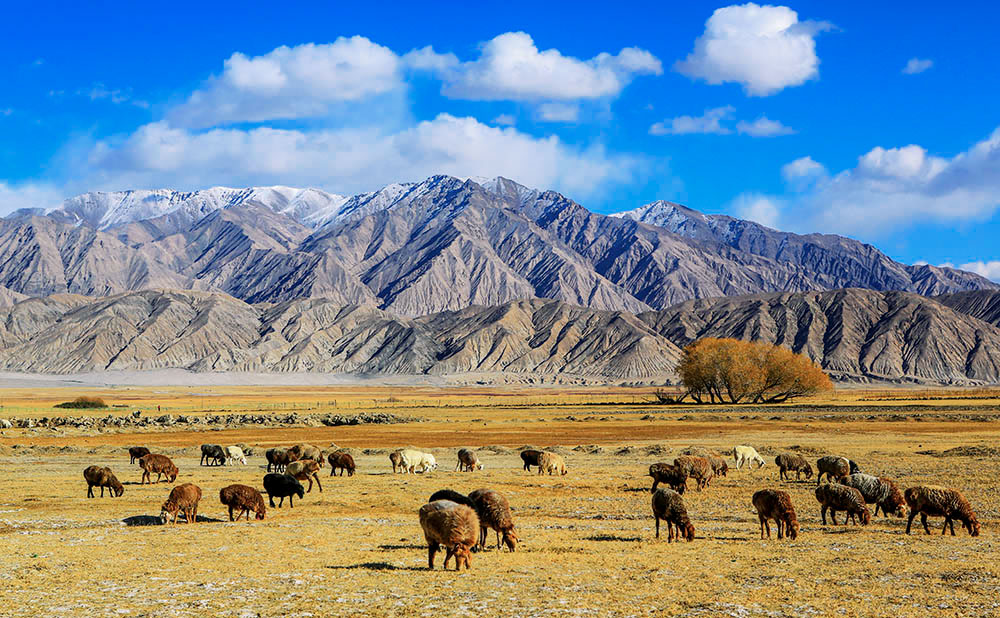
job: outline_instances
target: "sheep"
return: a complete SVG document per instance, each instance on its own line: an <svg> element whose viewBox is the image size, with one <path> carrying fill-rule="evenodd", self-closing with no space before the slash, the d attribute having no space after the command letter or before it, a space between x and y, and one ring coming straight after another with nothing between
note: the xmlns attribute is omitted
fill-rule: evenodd
<svg viewBox="0 0 1000 618"><path fill-rule="evenodd" d="M792 540L796 539L799 529L799 525L793 505L789 494L785 491L772 489L763 489L754 493L752 497L752 503L758 515L761 529L761 539L765 539L765 531L768 539L771 535L769 520L774 520L777 527L777 536L779 540L786 536Z"/></svg>
<svg viewBox="0 0 1000 618"><path fill-rule="evenodd" d="M457 452L458 463L456 467L456 470L468 471L483 470L484 466L479 460L477 455L470 449L466 448L462 448Z"/></svg>
<svg viewBox="0 0 1000 618"><path fill-rule="evenodd" d="M317 447L306 444L298 444L288 449L289 454L294 455L297 460L311 459L317 462L321 468L323 465L324 457L322 451Z"/></svg>
<svg viewBox="0 0 1000 618"><path fill-rule="evenodd" d="M128 450L130 457L130 465L135 463L139 459L144 456L150 454L150 450L145 447L134 446L129 448Z"/></svg>
<svg viewBox="0 0 1000 618"><path fill-rule="evenodd" d="M694 478L697 483L697 487L699 491L707 488L713 476L713 470L709 461L705 457L687 456L681 456L674 459L674 466L681 470L688 477Z"/></svg>
<svg viewBox="0 0 1000 618"><path fill-rule="evenodd" d="M447 549L443 568L447 569L448 562L453 555L456 560L456 572L464 565L471 570L471 550L477 543L480 526L478 517L472 508L445 500L439 500L423 505L419 511L419 520L428 544L428 569L434 569L434 556L442 545Z"/></svg>
<svg viewBox="0 0 1000 618"><path fill-rule="evenodd" d="M322 488L318 473L320 467L319 462L311 459L305 459L289 463L284 472L300 481L309 481L309 486L307 492L311 492L314 479L322 494Z"/></svg>
<svg viewBox="0 0 1000 618"><path fill-rule="evenodd" d="M331 469L330 476L334 476L335 472L340 469L340 477L346 472L348 476L353 476L356 469L356 465L352 456L348 453L344 451L336 451L328 454L328 459Z"/></svg>
<svg viewBox="0 0 1000 618"><path fill-rule="evenodd" d="M245 514L248 522L250 511L254 512L257 520L264 520L266 509L262 495L257 489L246 485L238 484L232 484L220 490L219 497L221 503L228 507L230 521L234 521L234 512L236 512L235 521Z"/></svg>
<svg viewBox="0 0 1000 618"><path fill-rule="evenodd" d="M393 468L393 472L395 473L399 470L405 473L405 469L402 468L402 450L397 450L389 453L389 458Z"/></svg>
<svg viewBox="0 0 1000 618"><path fill-rule="evenodd" d="M437 468L437 463L435 458L432 454L426 453L412 449L405 449L401 451L401 461L405 472L413 474L418 469L422 472L427 472Z"/></svg>
<svg viewBox="0 0 1000 618"><path fill-rule="evenodd" d="M523 462L523 469L530 472L531 466L539 466L539 458L543 451L532 449L527 449L520 452L520 456Z"/></svg>
<svg viewBox="0 0 1000 618"><path fill-rule="evenodd" d="M566 475L567 471L564 459L561 455L552 452L544 451L538 458L538 475L546 474L551 475L555 473L562 475Z"/></svg>
<svg viewBox="0 0 1000 618"><path fill-rule="evenodd" d="M187 523L195 523L197 519L197 512L198 504L202 496L202 491L198 486L191 483L184 483L173 488L161 508L160 520L165 524L168 520L168 515L172 515L173 519L171 523L176 524L178 514L183 512Z"/></svg>
<svg viewBox="0 0 1000 618"><path fill-rule="evenodd" d="M273 448L267 450L265 455L268 462L267 471L283 472L288 464L299 459L297 455L284 448Z"/></svg>
<svg viewBox="0 0 1000 618"><path fill-rule="evenodd" d="M651 492L655 492L659 484L663 483L667 485L676 492L683 494L686 489L687 474L682 470L674 465L660 462L651 464L649 468L649 476L653 478L653 484L651 488Z"/></svg>
<svg viewBox="0 0 1000 618"><path fill-rule="evenodd" d="M151 473L157 473L157 483L163 475L171 483L175 481L179 471L170 458L166 456L157 454L148 454L139 459L139 465L143 472L140 483L143 484L148 481L152 485L151 477Z"/></svg>
<svg viewBox="0 0 1000 618"><path fill-rule="evenodd" d="M87 498L94 498L93 486L99 486L101 489L101 497L103 497L105 487L109 488L109 497L119 497L123 495L124 491L124 487L115 476L110 468L93 465L86 468L83 473L85 479L88 485Z"/></svg>
<svg viewBox="0 0 1000 618"><path fill-rule="evenodd" d="M810 479L813 474L812 468L805 458L800 455L793 453L781 453L775 459L775 463L779 470L779 479L786 479L790 480L789 472L796 471L796 480L801 480L801 475L805 474L806 479Z"/></svg>
<svg viewBox="0 0 1000 618"><path fill-rule="evenodd" d="M226 461L226 455L225 451L220 445L214 444L201 444L201 458L200 465L224 465Z"/></svg>
<svg viewBox="0 0 1000 618"><path fill-rule="evenodd" d="M253 456L253 448L244 443L239 443L234 446L239 447L245 456L249 457Z"/></svg>
<svg viewBox="0 0 1000 618"><path fill-rule="evenodd" d="M476 512L480 523L480 531L479 544L480 548L485 550L486 546L487 529L491 528L496 532L497 540L497 550L501 549L501 534L503 544L513 553L519 540L516 535L508 501L503 495L494 490L485 488L472 491L468 497L474 503Z"/></svg>
<svg viewBox="0 0 1000 618"><path fill-rule="evenodd" d="M269 503L272 508L275 508L274 497L280 498L277 508L282 507L284 498L288 496L290 503L290 508L294 508L293 499L294 495L298 495L300 499L304 498L305 492L304 488L300 482L290 475L282 473L270 473L265 475L263 482L265 490L269 497Z"/></svg>
<svg viewBox="0 0 1000 618"><path fill-rule="evenodd" d="M683 536L689 542L693 540L695 535L695 529L688 516L682 497L678 492L665 488L660 488L652 493L652 509L655 522L656 538L659 538L661 519L667 522L668 534L668 543Z"/></svg>
<svg viewBox="0 0 1000 618"><path fill-rule="evenodd" d="M942 534L945 534L950 525L951 535L955 537L954 520L958 519L967 530L972 537L978 536L980 532L980 526L975 513L966 498L957 490L936 486L916 486L905 489L904 498L910 510L906 533L909 534L914 517L919 513L925 531L929 536L930 532L927 523L927 516L941 516L945 518Z"/></svg>
<svg viewBox="0 0 1000 618"><path fill-rule="evenodd" d="M855 516L860 519L860 524L864 526L870 524L871 514L865 503L864 497L856 488L838 484L826 483L816 488L815 495L821 506L821 516L823 525L826 525L826 511L830 511L832 524L836 525L836 513L841 510L845 511L844 525L848 524L848 519L856 523Z"/></svg>
<svg viewBox="0 0 1000 618"><path fill-rule="evenodd" d="M465 505L475 509L475 505L470 498L460 493L450 489L445 489L434 492L430 497L428 501L433 502L440 500L448 500L456 503Z"/></svg>
<svg viewBox="0 0 1000 618"><path fill-rule="evenodd" d="M716 454L712 454L707 457L708 459L713 471L713 476L719 476L726 477L728 473L728 464L724 458Z"/></svg>
<svg viewBox="0 0 1000 618"><path fill-rule="evenodd" d="M890 514L901 517L906 515L907 508L905 499L895 482L891 479L860 473L856 473L840 479L842 484L855 488L860 492L868 504L875 504L874 515L878 515L880 507L887 518Z"/></svg>
<svg viewBox="0 0 1000 618"><path fill-rule="evenodd" d="M226 465L236 465L236 463L240 463L242 465L247 465L247 460L245 455L241 448L237 446L227 446L224 450Z"/></svg>
<svg viewBox="0 0 1000 618"><path fill-rule="evenodd" d="M744 463L748 464L748 469L752 470L754 462L758 464L758 469L764 467L766 463L754 447L739 445L734 447L732 452L737 469L741 469Z"/></svg>
<svg viewBox="0 0 1000 618"><path fill-rule="evenodd" d="M851 474L850 461L844 457L827 455L822 457L817 460L817 486L821 483L824 475L827 476L828 481L838 480L846 477Z"/></svg>

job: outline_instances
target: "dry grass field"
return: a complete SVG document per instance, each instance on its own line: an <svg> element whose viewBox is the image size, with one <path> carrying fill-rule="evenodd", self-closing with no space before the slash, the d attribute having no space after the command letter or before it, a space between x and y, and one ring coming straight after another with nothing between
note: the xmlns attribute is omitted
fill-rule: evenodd
<svg viewBox="0 0 1000 618"><path fill-rule="evenodd" d="M246 427L203 432L187 427L156 428L143 433L97 432L80 429L7 429L0 438L0 616L735 616L1000 616L1000 456L1000 394L994 391L842 390L824 400L765 408L669 408L647 405L649 391L631 389L411 388L200 388L3 390L0 417L122 414L134 409L190 414L317 409L341 413L377 409L425 419L416 423L330 427ZM931 521L933 536L905 535L905 520L877 517L869 527L821 525L812 482L780 482L772 457L792 446L812 460L830 452L852 457L868 472L898 479L902 487L933 482L961 489L976 509L984 530L979 538L940 536L941 520ZM199 467L199 443L286 445L304 441L325 448L332 443L355 450L359 472L353 477L322 477L324 492L315 489L293 508L270 509L264 522L230 523L217 495L220 488L236 481L260 487L265 463L259 450L245 467ZM514 554L491 549L473 556L471 572L430 570L416 511L433 491L446 487L465 492L492 486L509 497L522 543ZM759 471L732 471L702 493L690 488L684 498L697 531L693 543L654 540L647 467L693 445L724 451L736 444L754 444L770 463ZM194 482L205 491L198 524L128 525L153 522L171 484L138 486L139 468L128 464L127 446L142 444L173 456L181 471L176 483ZM803 529L796 541L762 541L749 496L763 486L790 490ZM523 472L516 450L526 444L564 449L569 475L552 477ZM409 444L436 454L441 467L421 475L392 475L386 452ZM110 465L126 486L123 498L87 499L82 470L90 464ZM128 406L107 411L53 410L51 405L80 394L103 396L109 403ZM456 446L478 447L485 471L454 473Z"/></svg>

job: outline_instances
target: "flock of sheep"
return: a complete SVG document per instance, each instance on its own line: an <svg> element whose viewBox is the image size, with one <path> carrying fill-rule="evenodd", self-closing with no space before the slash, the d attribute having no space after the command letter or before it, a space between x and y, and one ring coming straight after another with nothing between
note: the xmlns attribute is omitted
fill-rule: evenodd
<svg viewBox="0 0 1000 618"><path fill-rule="evenodd" d="M970 503L957 490L934 486L914 486L901 493L894 480L862 473L856 463L842 456L824 456L817 460L817 487L815 493L825 526L827 512L836 525L838 512L844 511L844 526L850 520L865 526L872 520L868 505L875 504L875 514L906 516L908 511L907 535L918 513L928 535L927 516L944 517L943 535L950 529L955 536L954 521L959 520L972 537L979 534L980 527ZM448 489L435 492L419 510L419 520L428 544L428 565L433 569L435 554L443 547L446 553L444 568L454 556L457 569L471 567L471 551L486 546L487 530L495 530L498 550L502 545L513 551L519 541L507 499L494 489L479 489L466 496ZM696 449L672 462L651 464L652 506L657 539L661 520L667 523L668 542L678 539L693 540L696 533L682 498L689 478L694 480L699 491L707 489L715 477L728 475L728 461L719 454ZM339 449L326 454L315 446L301 444L288 448L271 448L265 454L268 469L262 483L270 506L280 508L287 496L291 509L295 495L302 499L315 483L322 493L319 471L327 461L333 474L353 476L357 467L351 454ZM799 525L789 492L768 488L755 492L751 500L760 520L761 538L770 538L770 521L775 521L778 539L798 537ZM220 502L228 508L231 522L254 513L257 520L265 519L266 509L262 492L248 485L232 484L219 491ZM195 522L203 490L190 482L173 487L161 510L160 521L175 523L181 513L189 524ZM130 463L137 462L142 471L141 484L150 482L153 473L174 483L179 471L170 458L141 447L129 448ZM389 457L394 473L428 473L438 467L434 455L411 449L394 450ZM229 446L201 445L201 465L245 464L252 450L244 445ZM528 449L519 452L525 471L537 466L538 474L568 474L563 456L552 452ZM117 498L125 489L108 467L90 466L84 472L90 499L96 486ZM783 453L774 458L781 479L812 478L814 469L800 454ZM767 463L752 446L735 446L731 454L736 468L763 468ZM458 451L456 470L471 471L484 469L473 450L464 448Z"/></svg>

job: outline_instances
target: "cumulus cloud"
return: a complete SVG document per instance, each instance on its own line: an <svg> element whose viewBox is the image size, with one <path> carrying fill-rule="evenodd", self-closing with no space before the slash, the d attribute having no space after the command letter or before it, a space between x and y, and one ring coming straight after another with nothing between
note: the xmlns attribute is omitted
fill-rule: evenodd
<svg viewBox="0 0 1000 618"><path fill-rule="evenodd" d="M712 134L730 134L731 130L722 125L722 121L731 116L735 109L732 105L707 110L700 116L680 116L653 124L650 128L649 133L655 135Z"/></svg>
<svg viewBox="0 0 1000 618"><path fill-rule="evenodd" d="M794 134L795 130L785 125L779 121L769 119L765 116L761 116L752 122L740 121L736 124L736 129L739 134L749 135L753 137L773 137Z"/></svg>
<svg viewBox="0 0 1000 618"><path fill-rule="evenodd" d="M580 110L578 105L563 103L545 103L538 106L536 113L536 117L540 120L547 122L551 122L574 123L578 121Z"/></svg>
<svg viewBox="0 0 1000 618"><path fill-rule="evenodd" d="M0 215L5 215L22 208L48 208L58 205L64 196L62 191L52 185L44 183L11 183L0 180Z"/></svg>
<svg viewBox="0 0 1000 618"><path fill-rule="evenodd" d="M738 196L731 204L730 209L739 218L756 222L771 228L778 229L781 217L781 207L775 199L764 195L756 194L746 194Z"/></svg>
<svg viewBox="0 0 1000 618"><path fill-rule="evenodd" d="M797 12L787 7L748 3L717 9L706 23L705 31L695 42L694 50L683 60L676 62L673 69L693 79L700 79L714 85L730 82L741 84L749 96L768 96L788 87L800 85L818 76L819 59L815 49L815 36L833 27L825 22L799 21Z"/></svg>
<svg viewBox="0 0 1000 618"><path fill-rule="evenodd" d="M994 260L989 261L974 261L961 264L957 266L958 269L975 273L979 275L994 281L1000 282L1000 261ZM941 266L953 267L951 263L946 263Z"/></svg>
<svg viewBox="0 0 1000 618"><path fill-rule="evenodd" d="M930 69L933 65L933 61L928 59L919 59L914 57L909 60L902 70L902 73L907 75L918 74Z"/></svg>

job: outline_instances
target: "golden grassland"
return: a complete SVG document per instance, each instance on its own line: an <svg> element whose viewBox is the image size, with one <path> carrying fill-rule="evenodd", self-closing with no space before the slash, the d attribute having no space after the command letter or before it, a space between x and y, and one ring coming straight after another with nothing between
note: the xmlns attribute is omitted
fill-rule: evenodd
<svg viewBox="0 0 1000 618"><path fill-rule="evenodd" d="M196 387L170 388L6 390L0 416L106 415L107 411L52 410L53 404L87 394L136 409L188 414L319 409L339 413L376 409L426 419L417 423L331 427L247 427L204 432L183 428L128 433L11 429L0 438L0 551L6 560L0 575L0 615L19 616L536 616L990 616L1000 614L1000 488L1000 457L924 455L961 446L997 447L1000 440L999 391L844 389L798 407L678 409L649 406L651 390L620 388L297 388ZM877 518L870 527L821 525L812 482L778 482L775 466L731 472L703 492L691 490L684 497L697 530L694 543L654 540L646 473L649 463L672 460L686 446L697 445L724 451L736 444L755 444L770 463L780 450L795 447L812 459L827 452L848 455L869 472L898 479L903 486L934 482L961 489L976 508L984 530L980 538L940 536L940 520L932 522L933 536L904 534L906 520ZM359 472L353 477L322 477L324 492L315 489L293 508L269 509L266 521L229 523L217 490L236 481L260 487L265 463L258 451L246 466L199 467L197 445L204 442L265 446L303 442L356 448ZM491 550L474 555L471 572L426 570L426 548L415 513L433 491L449 487L463 492L491 486L508 496L522 542L515 554ZM129 465L125 447L138 443L173 454L181 472L176 482L196 482L205 491L198 524L127 526L157 514L171 484L138 486L139 469ZM749 497L759 488L780 486L791 491L803 529L796 541L762 541ZM515 448L527 444L565 448L570 473L560 478L524 473ZM435 453L441 468L425 475L393 475L386 450L412 444ZM111 465L127 489L122 498L87 499L81 470L91 464ZM487 469L474 473L454 472L456 446L476 446ZM900 406L913 406L900 421Z"/></svg>

